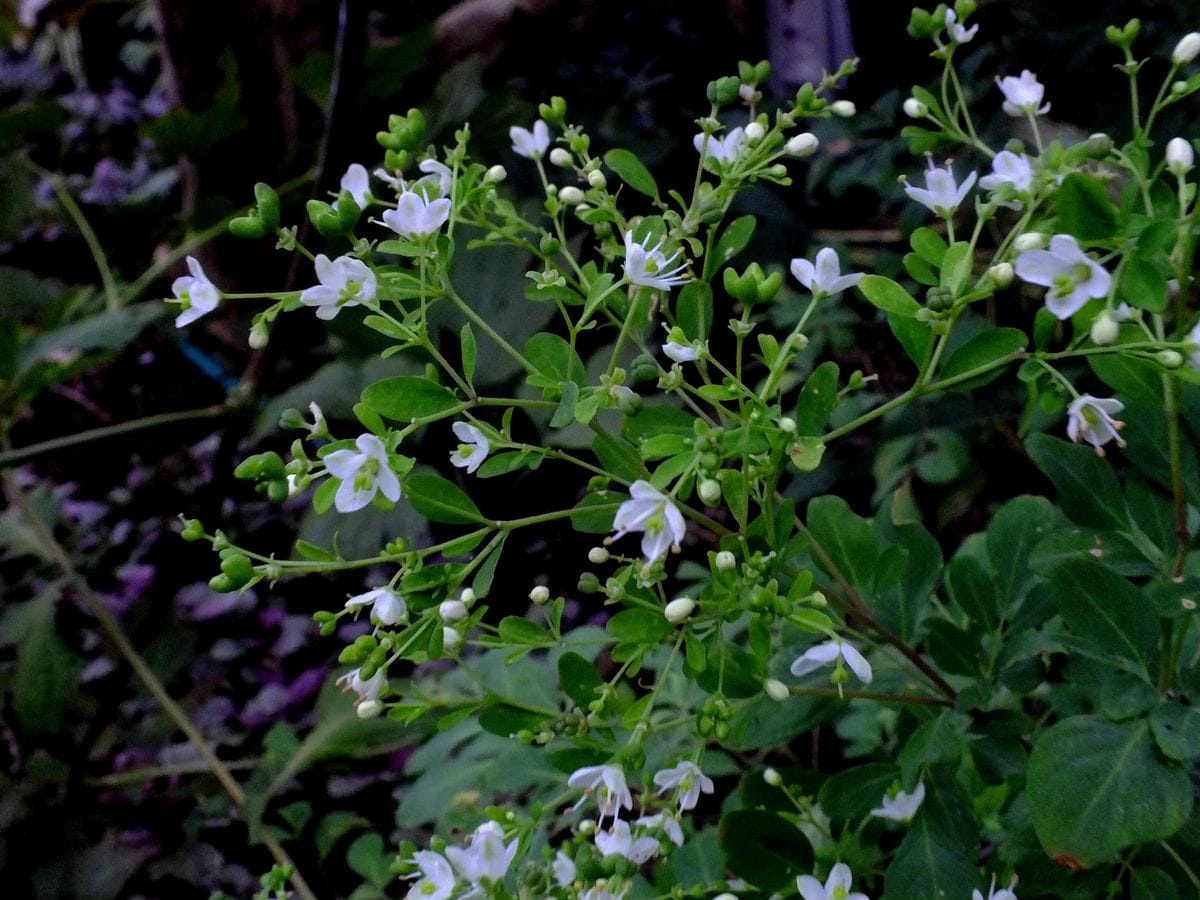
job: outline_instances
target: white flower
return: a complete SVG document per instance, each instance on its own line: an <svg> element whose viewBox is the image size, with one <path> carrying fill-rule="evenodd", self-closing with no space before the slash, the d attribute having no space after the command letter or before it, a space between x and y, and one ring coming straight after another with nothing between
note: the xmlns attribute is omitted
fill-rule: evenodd
<svg viewBox="0 0 1200 900"><path fill-rule="evenodd" d="M361 675L361 668L357 668L338 679L337 684L345 684L346 688L358 695L358 702L372 701L377 699L386 685L386 676L384 670L380 669L370 678L364 680Z"/></svg>
<svg viewBox="0 0 1200 900"><path fill-rule="evenodd" d="M1048 250L1027 250L1018 256L1015 267L1017 275L1026 281L1051 288L1046 297L1046 306L1057 319L1065 320L1082 308L1089 299L1107 296L1111 283L1111 275L1082 251L1076 239L1069 235L1062 234L1051 237Z"/></svg>
<svg viewBox="0 0 1200 900"><path fill-rule="evenodd" d="M926 188L917 188L905 182L904 189L909 197L927 207L937 215L947 217L951 216L962 203L975 182L977 175L973 170L960 186L955 180L951 166L947 164L944 168L934 166L931 161L925 174Z"/></svg>
<svg viewBox="0 0 1200 900"><path fill-rule="evenodd" d="M893 796L884 795L881 801L881 806L870 811L871 815L905 823L910 822L923 802L925 795L925 788L922 781L911 793L899 791Z"/></svg>
<svg viewBox="0 0 1200 900"><path fill-rule="evenodd" d="M1112 417L1123 410L1123 404L1114 398L1099 398L1084 394L1071 403L1068 409L1067 435L1072 441L1089 443L1099 451L1103 444L1115 439L1119 447L1124 447L1126 442L1119 436L1119 431L1123 424Z"/></svg>
<svg viewBox="0 0 1200 900"><path fill-rule="evenodd" d="M986 190L995 190L1006 185L1011 186L1014 191L1022 193L1030 189L1033 179L1033 171L1029 158L1023 154L1016 154L1005 150L998 153L993 160L992 167L993 174L985 176L979 180L980 187Z"/></svg>
<svg viewBox="0 0 1200 900"><path fill-rule="evenodd" d="M615 854L625 857L637 865L644 863L659 851L659 843L655 838L644 836L633 840L629 824L617 818L609 831L597 831L595 838L596 846L604 856Z"/></svg>
<svg viewBox="0 0 1200 900"><path fill-rule="evenodd" d="M995 884L995 876L993 875L992 882L986 900L1018 900L1018 899L1013 889L1017 882L1016 876L1011 881L1008 888L996 891ZM972 900L985 900L982 894L978 889L974 889L972 893Z"/></svg>
<svg viewBox="0 0 1200 900"><path fill-rule="evenodd" d="M398 478L391 468L386 447L377 436L368 433L359 436L356 441L358 452L348 449L337 450L324 457L323 461L329 474L341 480L335 496L335 507L339 512L346 513L361 509L371 502L377 492L381 493L389 500L396 502L401 495Z"/></svg>
<svg viewBox="0 0 1200 900"><path fill-rule="evenodd" d="M509 133L512 143L513 151L521 156L532 159L539 159L544 155L550 144L550 136L547 124L539 119L534 124L532 131L516 126L511 127Z"/></svg>
<svg viewBox="0 0 1200 900"><path fill-rule="evenodd" d="M665 355L677 363L693 362L700 358L700 352L693 347L673 341L668 341L662 345L662 349Z"/></svg>
<svg viewBox="0 0 1200 900"><path fill-rule="evenodd" d="M660 812L651 816L644 816L637 819L634 824L650 829L662 828L672 842L678 847L683 845L684 841L682 830L678 819L671 815Z"/></svg>
<svg viewBox="0 0 1200 900"><path fill-rule="evenodd" d="M480 429L466 422L455 422L452 426L453 432L462 442L457 449L450 452L450 463L456 467L466 469L467 473L472 474L481 466L490 451L490 444L486 437Z"/></svg>
<svg viewBox="0 0 1200 900"><path fill-rule="evenodd" d="M1166 167L1168 171L1172 172L1176 177L1181 178L1194 167L1195 154L1191 143L1182 137L1175 137L1168 142L1165 153Z"/></svg>
<svg viewBox="0 0 1200 900"><path fill-rule="evenodd" d="M1193 346L1191 351L1188 356L1189 363L1195 369L1200 370L1200 323L1197 323L1189 333L1188 337Z"/></svg>
<svg viewBox="0 0 1200 900"><path fill-rule="evenodd" d="M813 293L814 297L823 297L835 295L858 284L864 276L863 272L841 275L839 259L835 250L825 247L817 253L815 264L805 259L791 259L790 271L799 282Z"/></svg>
<svg viewBox="0 0 1200 900"><path fill-rule="evenodd" d="M846 100L837 100L830 104L828 108L831 113L839 117L846 118L853 117L857 111L856 106L852 101Z"/></svg>
<svg viewBox="0 0 1200 900"><path fill-rule="evenodd" d="M844 661L863 684L869 684L873 676L870 664L860 652L850 644L839 639L811 647L791 664L790 671L794 676L801 677L832 663L840 664L839 659Z"/></svg>
<svg viewBox="0 0 1200 900"><path fill-rule="evenodd" d="M617 817L621 807L632 811L632 797L621 769L611 764L579 768L568 778L569 787L583 789L585 796L592 795L600 812L600 822L607 816Z"/></svg>
<svg viewBox="0 0 1200 900"><path fill-rule="evenodd" d="M317 317L327 321L335 318L342 308L371 302L376 297L377 279L371 269L359 259L346 255L331 261L325 254L318 254L314 263L319 285L304 290L300 296L301 303L315 307Z"/></svg>
<svg viewBox="0 0 1200 900"><path fill-rule="evenodd" d="M561 887L565 887L572 884L576 878L576 869L574 860L559 849L552 863L553 876L557 885Z"/></svg>
<svg viewBox="0 0 1200 900"><path fill-rule="evenodd" d="M858 892L850 892L853 877L851 869L845 863L837 863L832 869L824 886L813 876L797 876L797 888L802 900L869 900L865 894Z"/></svg>
<svg viewBox="0 0 1200 900"><path fill-rule="evenodd" d="M345 609L359 609L368 605L372 606L371 616L384 625L393 625L403 620L407 614L407 609L405 601L393 591L387 588L379 588L351 597L344 604Z"/></svg>
<svg viewBox="0 0 1200 900"><path fill-rule="evenodd" d="M1178 41L1172 53L1172 62L1176 65L1184 65L1194 60L1200 53L1200 33L1193 32L1187 34Z"/></svg>
<svg viewBox="0 0 1200 900"><path fill-rule="evenodd" d="M186 263L191 275L176 278L172 284L172 293L180 302L181 312L175 320L176 327L182 327L189 324L215 309L220 299L220 292L206 276L197 260L191 256L187 256Z"/></svg>
<svg viewBox="0 0 1200 900"><path fill-rule="evenodd" d="M696 151L705 153L707 157L726 165L730 164L737 160L749 147L748 138L743 128L736 127L726 132L724 136L699 134L695 135L693 141ZM707 145L704 144L707 137Z"/></svg>
<svg viewBox="0 0 1200 900"><path fill-rule="evenodd" d="M406 896L410 900L450 900L453 895L456 879L449 863L439 853L424 850L415 852L413 859L420 869L420 879L413 884Z"/></svg>
<svg viewBox="0 0 1200 900"><path fill-rule="evenodd" d="M671 789L678 789L677 800L679 811L694 809L701 793L710 794L714 792L714 783L699 768L695 763L685 760L673 767L656 772L653 778L654 783L660 787L659 794Z"/></svg>
<svg viewBox="0 0 1200 900"><path fill-rule="evenodd" d="M685 283L688 279L686 275L679 274L686 271L686 261L673 269L666 271L681 255L680 249L667 258L661 250L662 240L652 249L647 248L649 237L641 244L636 243L632 230L624 235L625 247L624 274L626 280L632 284L664 290L668 290L673 286Z"/></svg>
<svg viewBox="0 0 1200 900"><path fill-rule="evenodd" d="M1050 108L1049 102L1039 107L1042 102L1044 94L1044 87L1038 80L1034 73L1026 69L1019 77L1009 76L996 80L1005 98L1001 108L1010 116L1039 115L1048 112Z"/></svg>
<svg viewBox="0 0 1200 900"><path fill-rule="evenodd" d="M417 191L404 190L397 199L397 208L385 210L382 216L384 223L399 235L410 238L427 236L437 232L448 219L451 208L451 200L444 198L429 201Z"/></svg>
<svg viewBox="0 0 1200 900"><path fill-rule="evenodd" d="M485 896L481 884L485 881L497 883L503 880L516 854L519 841L515 838L505 846L503 829L495 821L488 821L479 826L472 835L466 848L448 847L445 852L460 877L472 884L475 889L462 897Z"/></svg>
<svg viewBox="0 0 1200 900"><path fill-rule="evenodd" d="M404 180L398 175L388 171L387 169L381 167L374 170L373 174L379 179L383 181L393 188L398 192L404 190Z"/></svg>
<svg viewBox="0 0 1200 900"><path fill-rule="evenodd" d="M945 16L945 24L949 36L952 41L957 44L963 44L971 41L978 31L979 26L975 25L968 29L962 24L957 22L957 18L956 13L951 9L947 9Z"/></svg>
<svg viewBox="0 0 1200 900"><path fill-rule="evenodd" d="M439 197L449 197L453 179L453 174L450 168L436 159L430 158L421 161L418 165L418 170L428 174L426 178L418 179L417 184L428 182L437 184Z"/></svg>
<svg viewBox="0 0 1200 900"><path fill-rule="evenodd" d="M371 197L368 172L362 164L354 163L348 167L340 182L339 186L342 191L348 191L360 210L364 210L369 206Z"/></svg>
<svg viewBox="0 0 1200 900"><path fill-rule="evenodd" d="M631 499L621 504L614 518L615 532L612 539L618 539L631 531L643 531L641 549L649 565L665 556L669 548L680 543L685 535L686 528L682 515L672 501L647 481L637 480L630 487Z"/></svg>

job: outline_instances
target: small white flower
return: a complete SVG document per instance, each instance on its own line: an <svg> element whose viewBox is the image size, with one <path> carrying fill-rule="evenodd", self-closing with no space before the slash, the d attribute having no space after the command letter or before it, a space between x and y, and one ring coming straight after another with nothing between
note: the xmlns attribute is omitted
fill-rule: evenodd
<svg viewBox="0 0 1200 900"><path fill-rule="evenodd" d="M1085 393L1072 402L1068 408L1067 434L1072 441L1089 443L1099 451L1103 444L1115 439L1119 447L1124 447L1126 442L1118 435L1123 423L1112 418L1123 410L1123 404L1114 398L1097 398Z"/></svg>
<svg viewBox="0 0 1200 900"><path fill-rule="evenodd" d="M1026 69L1019 77L1009 76L996 80L1005 99L1002 104L1003 109L1009 116L1040 115L1049 111L1050 103L1041 105L1044 95L1044 87L1038 80L1034 73Z"/></svg>
<svg viewBox="0 0 1200 900"><path fill-rule="evenodd" d="M922 781L911 793L899 791L893 796L884 795L881 801L881 806L870 811L871 815L904 823L910 822L922 804L925 797L925 788Z"/></svg>
<svg viewBox="0 0 1200 900"><path fill-rule="evenodd" d="M870 900L865 894L858 892L850 892L853 878L851 869L844 862L834 865L824 885L812 876L797 876L797 888L802 900Z"/></svg>
<svg viewBox="0 0 1200 900"><path fill-rule="evenodd" d="M359 436L356 441L358 452L348 449L337 450L324 457L323 461L329 474L341 480L335 496L335 507L339 512L346 513L361 509L371 502L377 492L381 493L389 500L396 502L401 495L399 480L391 468L386 447L377 436L368 433Z"/></svg>
<svg viewBox="0 0 1200 900"><path fill-rule="evenodd" d="M1165 153L1166 169L1180 179L1194 167L1195 155L1192 145L1189 141L1181 137L1175 137L1168 142Z"/></svg>
<svg viewBox="0 0 1200 900"><path fill-rule="evenodd" d="M406 896L410 900L450 900L453 896L456 880L450 865L445 858L436 852L424 850L415 852L413 859L420 869L420 877L413 885Z"/></svg>
<svg viewBox="0 0 1200 900"><path fill-rule="evenodd" d="M992 880L986 900L1018 900L1016 895L1013 890L1017 882L1015 875L1007 888L997 891L995 887L995 878L994 874ZM972 893L972 900L985 900L982 894L978 889L974 889Z"/></svg>
<svg viewBox="0 0 1200 900"><path fill-rule="evenodd" d="M432 158L421 161L418 165L418 169L426 174L426 178L419 179L416 184L424 183L428 179L430 183L438 185L438 197L449 197L452 185L453 177L451 169L441 162Z"/></svg>
<svg viewBox="0 0 1200 900"><path fill-rule="evenodd" d="M454 433L462 442L457 449L450 452L450 463L456 467L466 469L467 473L472 474L480 467L487 457L490 450L490 442L479 428L466 422L456 422L451 426Z"/></svg>
<svg viewBox="0 0 1200 900"><path fill-rule="evenodd" d="M395 174L382 167L373 171L374 176L387 184L399 192L404 190L404 180L397 174Z"/></svg>
<svg viewBox="0 0 1200 900"><path fill-rule="evenodd" d="M576 869L574 860L569 856L559 849L552 864L553 876L557 885L561 887L566 887L572 884L576 878Z"/></svg>
<svg viewBox="0 0 1200 900"><path fill-rule="evenodd" d="M197 260L191 256L187 256L186 262L190 275L176 278L172 284L172 293L180 302L181 311L175 321L176 327L183 327L215 309L220 299L220 292L206 276Z"/></svg>
<svg viewBox="0 0 1200 900"><path fill-rule="evenodd" d="M1033 179L1033 171L1029 158L1023 154L1016 154L1006 150L998 153L993 160L992 169L993 174L985 176L978 181L982 189L992 191L1007 185L1018 193L1023 193L1030 189Z"/></svg>
<svg viewBox="0 0 1200 900"><path fill-rule="evenodd" d="M509 133L514 152L521 156L532 159L539 159L544 155L550 144L550 136L547 124L539 119L534 124L532 131L516 126L511 127Z"/></svg>
<svg viewBox="0 0 1200 900"><path fill-rule="evenodd" d="M832 296L858 284L864 278L864 273L852 273L841 276L839 259L835 250L827 247L817 252L815 264L805 259L791 259L790 270L794 277L816 297Z"/></svg>
<svg viewBox="0 0 1200 900"><path fill-rule="evenodd" d="M871 666L864 656L850 644L839 639L831 641L811 647L791 664L790 671L794 676L801 677L819 669L823 666L844 661L863 684L869 684L873 676Z"/></svg>
<svg viewBox="0 0 1200 900"><path fill-rule="evenodd" d="M964 44L971 41L978 31L979 26L975 25L968 29L962 24L957 22L957 17L955 12L951 9L947 9L944 20L948 35L953 42L957 44Z"/></svg>
<svg viewBox="0 0 1200 900"><path fill-rule="evenodd" d="M700 352L694 347L673 341L668 341L662 345L662 349L665 355L676 363L683 363L697 361L700 357Z"/></svg>
<svg viewBox="0 0 1200 900"><path fill-rule="evenodd" d="M451 208L451 201L445 197L429 201L419 192L404 190L397 199L397 208L385 210L382 216L384 223L397 234L405 237L416 238L427 236L438 232L448 219Z"/></svg>
<svg viewBox="0 0 1200 900"><path fill-rule="evenodd" d="M671 815L660 812L651 816L644 816L637 819L634 824L649 829L662 828L672 842L678 847L683 845L684 839L681 827L678 819Z"/></svg>
<svg viewBox="0 0 1200 900"><path fill-rule="evenodd" d="M652 249L647 248L649 237L641 244L636 243L632 230L624 235L625 249L624 272L625 280L632 284L664 290L685 283L688 279L685 273L687 266L686 261L672 269L668 269L681 256L681 251L677 250L668 259L661 249L663 239Z"/></svg>
<svg viewBox="0 0 1200 900"><path fill-rule="evenodd" d="M734 162L749 149L749 140L744 129L739 126L728 130L722 137L716 134L708 135L701 133L694 136L693 143L697 152L703 152L707 157L715 160L723 165L728 165Z"/></svg>
<svg viewBox="0 0 1200 900"><path fill-rule="evenodd" d="M1026 281L1050 288L1046 296L1046 306L1059 320L1065 320L1082 308L1089 299L1106 297L1111 284L1111 276L1105 269L1085 254L1073 236L1062 234L1051 237L1048 250L1027 250L1018 256L1015 268L1017 275Z"/></svg>
<svg viewBox="0 0 1200 900"><path fill-rule="evenodd" d="M671 545L678 545L686 534L686 527L682 515L672 501L647 481L637 480L630 487L631 499L621 504L614 518L614 541L632 531L644 532L641 547L648 565L665 556Z"/></svg>
<svg viewBox="0 0 1200 900"><path fill-rule="evenodd" d="M339 183L340 190L349 192L359 210L366 210L371 200L369 178L367 170L361 164L355 163L349 166Z"/></svg>
<svg viewBox="0 0 1200 900"><path fill-rule="evenodd" d="M644 836L633 840L630 825L618 818L612 825L610 831L597 831L595 837L596 846L604 856L616 854L624 857L637 865L645 863L659 851L659 843L655 838Z"/></svg>
<svg viewBox="0 0 1200 900"><path fill-rule="evenodd" d="M926 188L917 188L905 182L904 189L909 197L925 206L939 216L948 217L960 206L976 181L977 175L973 170L960 186L955 180L951 166L947 164L944 168L934 166L931 161L925 175Z"/></svg>
<svg viewBox="0 0 1200 900"><path fill-rule="evenodd" d="M672 789L678 789L677 800L679 811L691 810L696 806L701 793L710 794L714 791L714 782L704 774L695 763L685 760L673 767L657 771L653 777L654 783L660 787L659 794Z"/></svg>
<svg viewBox="0 0 1200 900"><path fill-rule="evenodd" d="M1184 65L1194 60L1200 53L1200 33L1193 32L1185 35L1178 41L1172 53L1172 62L1176 65Z"/></svg>
<svg viewBox="0 0 1200 900"><path fill-rule="evenodd" d="M346 255L331 261L325 254L318 254L314 262L319 285L304 290L300 296L301 303L315 307L318 319L329 320L335 318L342 308L371 302L376 297L377 283L376 275L362 260Z"/></svg>
<svg viewBox="0 0 1200 900"><path fill-rule="evenodd" d="M462 879L471 883L475 890L462 896L486 896L482 886L485 881L494 884L503 880L516 854L519 842L515 838L505 846L503 829L495 821L488 821L479 826L473 833L466 848L448 847L444 852Z"/></svg>
<svg viewBox="0 0 1200 900"><path fill-rule="evenodd" d="M582 789L586 796L592 795L600 812L600 821L609 816L618 817L620 808L632 810L632 797L622 770L614 765L599 765L580 768L572 773L568 780L568 785L573 788Z"/></svg>
<svg viewBox="0 0 1200 900"><path fill-rule="evenodd" d="M357 668L338 679L337 684L345 684L347 689L358 695L358 702L376 701L386 686L386 676L384 670L380 668L370 679L363 679L361 675L361 668Z"/></svg>
<svg viewBox="0 0 1200 900"><path fill-rule="evenodd" d="M393 591L387 588L379 588L351 597L344 604L345 609L358 609L372 605L371 616L384 625L393 625L403 620L407 614L407 609L405 601Z"/></svg>

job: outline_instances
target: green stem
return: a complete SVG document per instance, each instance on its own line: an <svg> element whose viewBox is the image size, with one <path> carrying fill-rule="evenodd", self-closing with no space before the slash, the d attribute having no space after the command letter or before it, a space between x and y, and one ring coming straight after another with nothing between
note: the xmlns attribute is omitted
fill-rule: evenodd
<svg viewBox="0 0 1200 900"><path fill-rule="evenodd" d="M443 288L445 296L477 327L491 338L502 350L519 364L530 374L537 374L538 369L518 351L485 320L481 317L464 301L459 297L448 279L444 279Z"/></svg>
<svg viewBox="0 0 1200 900"><path fill-rule="evenodd" d="M106 257L98 239L79 206L66 188L61 175L40 170L44 177L48 179L60 204L75 224L86 244L99 273L106 299L106 306L109 311L119 310L124 304Z"/></svg>
<svg viewBox="0 0 1200 900"><path fill-rule="evenodd" d="M789 692L796 695L845 699L865 699L886 702L922 705L945 706L953 706L952 702L949 698L912 694L865 691L840 690L836 688L814 687L790 687Z"/></svg>

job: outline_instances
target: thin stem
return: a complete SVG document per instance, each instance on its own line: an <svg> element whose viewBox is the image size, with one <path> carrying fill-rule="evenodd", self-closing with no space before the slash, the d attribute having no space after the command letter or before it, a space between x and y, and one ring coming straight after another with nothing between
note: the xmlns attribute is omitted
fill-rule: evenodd
<svg viewBox="0 0 1200 900"><path fill-rule="evenodd" d="M792 687L788 690L794 695L848 699L863 699L907 704L945 706L952 706L953 702L949 698L910 694L866 691L840 690L836 688L812 687Z"/></svg>
<svg viewBox="0 0 1200 900"><path fill-rule="evenodd" d="M1193 886L1200 891L1200 877L1192 870L1178 853L1166 840L1159 842L1160 846L1167 852L1184 873Z"/></svg>
<svg viewBox="0 0 1200 900"><path fill-rule="evenodd" d="M68 191L60 174L42 171L42 174L49 180L59 202L77 227L87 246L100 275L106 300L106 306L109 311L119 310L124 304L104 252L96 235L80 208Z"/></svg>
<svg viewBox="0 0 1200 900"><path fill-rule="evenodd" d="M518 351L485 320L481 317L464 301L460 298L448 280L444 280L443 288L445 296L475 325L486 334L508 355L524 368L529 374L536 374L538 369Z"/></svg>

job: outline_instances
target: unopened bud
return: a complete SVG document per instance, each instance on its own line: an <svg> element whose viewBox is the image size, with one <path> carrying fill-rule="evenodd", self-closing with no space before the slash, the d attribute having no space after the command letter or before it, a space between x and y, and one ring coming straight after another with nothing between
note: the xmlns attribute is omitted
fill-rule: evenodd
<svg viewBox="0 0 1200 900"><path fill-rule="evenodd" d="M1106 133L1098 132L1089 136L1086 142L1087 149L1090 156L1094 158L1103 158L1113 149L1114 145L1113 139Z"/></svg>
<svg viewBox="0 0 1200 900"><path fill-rule="evenodd" d="M664 615L667 620L673 624L678 624L684 621L691 615L695 608L695 603L692 599L685 597L680 597L668 603L664 609Z"/></svg>
<svg viewBox="0 0 1200 900"><path fill-rule="evenodd" d="M249 346L253 349L261 349L266 347L269 342L269 330L266 324L262 322L255 322L251 328L248 340Z"/></svg>
<svg viewBox="0 0 1200 900"><path fill-rule="evenodd" d="M997 286L1003 288L1008 287L1012 282L1014 278L1014 268L1009 262L1002 262L991 266L988 270L989 275Z"/></svg>
<svg viewBox="0 0 1200 900"><path fill-rule="evenodd" d="M778 787L782 784L782 778L779 772L773 768L767 768L763 773L763 779L769 786Z"/></svg>
<svg viewBox="0 0 1200 900"><path fill-rule="evenodd" d="M590 549L588 553L588 558L591 563L599 565L606 563L610 557L610 553L607 548L601 546L597 546Z"/></svg>
<svg viewBox="0 0 1200 900"><path fill-rule="evenodd" d="M459 599L468 608L474 604L478 598L474 590L470 587L466 587L461 591Z"/></svg>
<svg viewBox="0 0 1200 900"><path fill-rule="evenodd" d="M569 186L561 189L558 195L560 200L567 205L576 205L580 203L584 200L585 196L583 191L577 187Z"/></svg>
<svg viewBox="0 0 1200 900"><path fill-rule="evenodd" d="M785 433L791 434L796 431L797 425L794 419L790 417L781 417L777 423L779 429Z"/></svg>
<svg viewBox="0 0 1200 900"><path fill-rule="evenodd" d="M721 551L716 554L715 562L716 566L719 571L729 571L736 567L737 561L733 553L729 551Z"/></svg>
<svg viewBox="0 0 1200 900"><path fill-rule="evenodd" d="M1106 309L1100 312L1093 321L1090 332L1091 340L1097 345L1102 346L1112 344L1117 338L1119 330L1119 324L1117 318L1111 311Z"/></svg>
<svg viewBox="0 0 1200 900"><path fill-rule="evenodd" d="M1166 368L1172 369L1180 366L1183 362L1183 358L1181 354L1174 350L1163 350L1158 352L1155 356L1159 364Z"/></svg>
<svg viewBox="0 0 1200 900"><path fill-rule="evenodd" d="M454 651L462 642L462 635L455 629L448 626L443 626L443 645L444 649Z"/></svg>
<svg viewBox="0 0 1200 900"><path fill-rule="evenodd" d="M1014 242L1015 249L1019 252L1045 248L1047 241L1047 235L1037 232L1025 232L1017 236Z"/></svg>
<svg viewBox="0 0 1200 900"><path fill-rule="evenodd" d="M501 165L497 164L489 168L485 175L485 182L495 184L504 181L507 177L506 169Z"/></svg>
<svg viewBox="0 0 1200 900"><path fill-rule="evenodd" d="M568 168L573 165L573 159L571 153L566 149L562 147L556 147L550 151L549 158L550 163L558 167Z"/></svg>
<svg viewBox="0 0 1200 900"><path fill-rule="evenodd" d="M383 704L376 700L365 700L356 706L356 712L359 719L368 719L378 716L383 710Z"/></svg>
<svg viewBox="0 0 1200 900"><path fill-rule="evenodd" d="M767 679L764 685L765 691L774 701L782 702L790 697L790 692L787 686L777 679Z"/></svg>
<svg viewBox="0 0 1200 900"><path fill-rule="evenodd" d="M1165 153L1166 163L1166 168L1180 179L1193 168L1195 156L1192 144L1182 137L1175 137L1168 142Z"/></svg>
<svg viewBox="0 0 1200 900"><path fill-rule="evenodd" d="M1194 60L1200 53L1200 33L1193 32L1185 35L1176 45L1172 53L1172 62L1176 65L1184 65Z"/></svg>
<svg viewBox="0 0 1200 900"><path fill-rule="evenodd" d="M914 97L910 97L903 103L903 109L906 115L912 118L924 118L928 113L928 109L927 105Z"/></svg>
<svg viewBox="0 0 1200 900"><path fill-rule="evenodd" d="M607 185L607 181L605 175L599 170L594 170L588 174L587 179L590 186L595 189L604 189Z"/></svg>
<svg viewBox="0 0 1200 900"><path fill-rule="evenodd" d="M450 622L455 622L464 618L469 614L466 605L459 600L446 600L441 603L439 607L439 614L443 621Z"/></svg>
<svg viewBox="0 0 1200 900"><path fill-rule="evenodd" d="M577 830L581 835L588 836L594 833L597 826L595 821L590 819L583 819L577 827Z"/></svg>
<svg viewBox="0 0 1200 900"><path fill-rule="evenodd" d="M852 117L856 114L856 106L852 101L846 100L838 100L829 105L830 112L839 117L847 118Z"/></svg>
<svg viewBox="0 0 1200 900"><path fill-rule="evenodd" d="M759 122L751 122L745 127L744 132L745 136L749 142L753 144L761 141L765 134L765 129Z"/></svg>
<svg viewBox="0 0 1200 900"><path fill-rule="evenodd" d="M698 485L697 492L701 500L708 506L714 506L720 501L722 492L720 483L714 479L704 479Z"/></svg>
<svg viewBox="0 0 1200 900"><path fill-rule="evenodd" d="M538 585L533 588L529 593L529 599L534 603L539 605L544 604L550 600L550 591L546 586Z"/></svg>
<svg viewBox="0 0 1200 900"><path fill-rule="evenodd" d="M794 136L788 140L785 146L786 151L791 155L800 158L809 156L816 152L819 146L819 140L815 135L809 132L805 132Z"/></svg>

